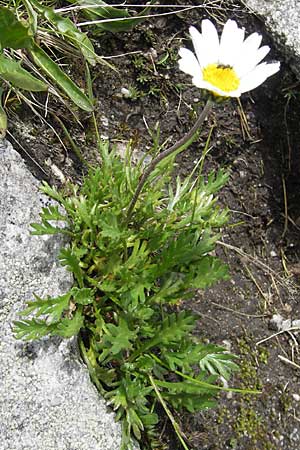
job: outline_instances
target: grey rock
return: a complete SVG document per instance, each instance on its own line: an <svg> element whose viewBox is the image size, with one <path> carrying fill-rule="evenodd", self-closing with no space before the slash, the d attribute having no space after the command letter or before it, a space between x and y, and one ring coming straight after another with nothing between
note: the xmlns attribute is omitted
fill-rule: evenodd
<svg viewBox="0 0 300 450"><path fill-rule="evenodd" d="M292 327L297 328L299 328L300 331L300 320L298 319L294 320L292 322Z"/></svg>
<svg viewBox="0 0 300 450"><path fill-rule="evenodd" d="M300 320L298 319L293 320L291 319L285 319L279 314L274 314L270 320L268 325L269 329L277 331L285 331L290 329L291 328L299 328L300 331Z"/></svg>
<svg viewBox="0 0 300 450"><path fill-rule="evenodd" d="M75 339L63 340L56 338L48 338L32 343L16 341L12 332L12 323L17 317L17 313L24 308L25 300L33 298L33 292L42 297L63 294L71 283L70 275L58 264L57 254L62 243L61 239L53 236L49 237L30 236L29 223L38 221L40 208L49 201L38 192L38 183L26 168L21 158L7 142L0 142L0 243L1 247L0 270L0 450L119 450L121 437L119 424L114 422L114 415L108 411L104 402L89 379L88 372L80 360Z"/></svg>
<svg viewBox="0 0 300 450"><path fill-rule="evenodd" d="M269 327L271 330L280 331L284 331L288 330L292 327L292 323L291 319L285 319L279 314L274 314L270 320L269 323Z"/></svg>
<svg viewBox="0 0 300 450"><path fill-rule="evenodd" d="M283 53L297 76L300 80L300 4L299 0L244 0L244 2L251 11L263 17L264 21L272 34L275 38L278 44L280 49Z"/></svg>
<svg viewBox="0 0 300 450"><path fill-rule="evenodd" d="M293 394L292 395L293 399L298 402L300 401L300 395L295 393Z"/></svg>
<svg viewBox="0 0 300 450"><path fill-rule="evenodd" d="M284 320L284 318L279 314L274 314L270 320L268 326L269 329L272 330L277 331L281 331L282 329L282 323Z"/></svg>

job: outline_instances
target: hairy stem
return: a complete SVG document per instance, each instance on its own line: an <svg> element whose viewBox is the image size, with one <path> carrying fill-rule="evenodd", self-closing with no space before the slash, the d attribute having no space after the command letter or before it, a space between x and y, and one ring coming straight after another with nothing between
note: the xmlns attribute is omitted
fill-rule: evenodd
<svg viewBox="0 0 300 450"><path fill-rule="evenodd" d="M135 205L140 194L149 176L155 168L159 162L160 162L165 158L176 152L180 147L184 147L193 137L198 130L200 128L212 107L212 101L208 100L204 108L192 128L177 142L172 146L159 154L159 155L155 157L145 170L140 179L137 187L127 211L127 222L129 222L131 218Z"/></svg>

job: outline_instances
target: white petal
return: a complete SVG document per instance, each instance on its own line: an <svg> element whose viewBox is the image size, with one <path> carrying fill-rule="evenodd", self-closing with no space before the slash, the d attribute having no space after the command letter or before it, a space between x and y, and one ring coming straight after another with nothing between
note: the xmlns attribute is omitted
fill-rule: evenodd
<svg viewBox="0 0 300 450"><path fill-rule="evenodd" d="M269 77L279 71L280 67L280 62L275 62L277 63L273 63L267 64L268 63L263 63L259 65L251 72L244 76L241 80L240 89L242 93L253 89L257 87L265 81Z"/></svg>
<svg viewBox="0 0 300 450"><path fill-rule="evenodd" d="M193 83L196 87L201 88L202 88L203 78L202 79L202 74L200 71L199 74L195 75L192 80Z"/></svg>
<svg viewBox="0 0 300 450"><path fill-rule="evenodd" d="M207 51L209 54L210 62L217 62L219 53L219 39L217 30L214 25L210 20L206 19L202 21L202 32L203 40L208 47L207 46Z"/></svg>
<svg viewBox="0 0 300 450"><path fill-rule="evenodd" d="M179 53L179 54L181 58L178 62L180 70L194 77L197 77L197 75L202 73L199 63L196 57L193 52L185 48L180 48Z"/></svg>
<svg viewBox="0 0 300 450"><path fill-rule="evenodd" d="M270 47L268 46L263 46L257 50L256 57L256 65L263 60L268 53L269 53L270 49Z"/></svg>
<svg viewBox="0 0 300 450"><path fill-rule="evenodd" d="M256 51L256 53L252 53L248 58L247 60L244 60L243 65L238 62L237 63L234 67L235 70L238 76L242 78L245 75L253 70L265 57L269 52L270 50L271 49L267 46L263 46Z"/></svg>
<svg viewBox="0 0 300 450"><path fill-rule="evenodd" d="M255 32L256 33L253 33L246 38L243 44L243 48L241 49L244 53L245 50L249 51L253 51L257 50L260 46L262 40L262 36Z"/></svg>
<svg viewBox="0 0 300 450"><path fill-rule="evenodd" d="M203 41L203 38L199 31L195 28L194 27L190 27L189 29L193 44L196 55L199 63L201 67L205 67L206 63L206 59L205 56L207 53L207 49Z"/></svg>
<svg viewBox="0 0 300 450"><path fill-rule="evenodd" d="M202 21L202 35L195 27L190 27L190 32L195 50L198 60L202 68L206 67L209 63L217 63L218 59L219 49L219 40L217 31L212 22L206 19Z"/></svg>
<svg viewBox="0 0 300 450"><path fill-rule="evenodd" d="M220 44L219 62L220 64L233 66L236 61L237 57L240 53L244 38L244 30L239 28L234 20L228 20L225 24L221 37Z"/></svg>
<svg viewBox="0 0 300 450"><path fill-rule="evenodd" d="M234 67L238 76L241 76L245 74L255 66L255 63L254 63L258 49L261 43L262 36L257 33L254 33L247 37L247 38L243 43L238 54L235 62Z"/></svg>

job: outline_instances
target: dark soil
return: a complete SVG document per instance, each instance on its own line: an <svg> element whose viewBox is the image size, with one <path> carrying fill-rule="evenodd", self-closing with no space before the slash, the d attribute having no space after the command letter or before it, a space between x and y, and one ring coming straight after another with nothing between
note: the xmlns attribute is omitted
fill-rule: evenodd
<svg viewBox="0 0 300 450"><path fill-rule="evenodd" d="M199 292L187 306L199 314L198 334L203 340L227 346L240 357L241 370L229 384L234 386L261 389L262 395L222 395L217 409L193 415L185 414L177 417L190 449L212 450L235 449L241 450L270 449L300 450L299 404L300 400L299 336L297 330L282 333L276 336L269 323L273 314L280 314L286 319L300 319L298 282L300 273L300 200L300 134L299 119L300 115L299 84L266 32L263 23L233 2L221 2L222 8L210 10L196 9L175 15L152 19L136 27L133 31L114 35L107 33L99 35L97 46L99 54L118 57L109 60L119 71L113 71L100 65L93 70L95 96L97 100L96 112L100 133L122 147L131 139L140 150L147 150L151 141L147 128L153 129L158 121L161 128L160 142L168 138L172 143L191 127L197 112L204 104L202 93L190 84L190 78L177 69L177 48L190 45L187 28L192 24L199 27L202 19L212 14L214 20L221 24L229 17L234 18L250 32L257 30L264 34L263 42L274 48L270 58L282 61L281 71L252 93L243 95L240 104L235 100L216 105L203 130L200 141L178 158L178 172L188 174L200 154L212 125L211 149L206 159L205 172L224 166L230 169L230 180L219 196L220 203L231 208L231 223L223 230L217 252L229 265L231 278L204 292ZM65 106L51 98L46 123L34 115L26 105L15 105L15 113L10 110L12 143L19 150L36 176L60 185L67 178L79 180L84 170L54 115L62 120L85 157L92 162L97 158L92 120L89 115L79 112L77 125ZM167 426L162 432L162 441L172 450L181 448ZM78 82L84 83L84 68L77 65L73 67ZM121 88L134 89L133 98L124 98ZM64 146L58 140L54 130L60 136ZM273 335L270 339L260 344L258 342Z"/></svg>

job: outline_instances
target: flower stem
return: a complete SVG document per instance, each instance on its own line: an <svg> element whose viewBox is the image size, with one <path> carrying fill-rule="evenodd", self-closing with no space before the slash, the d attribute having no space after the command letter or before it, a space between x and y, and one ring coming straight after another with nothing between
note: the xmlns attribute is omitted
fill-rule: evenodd
<svg viewBox="0 0 300 450"><path fill-rule="evenodd" d="M168 417L173 427L176 434L182 445L184 449L185 450L189 450L182 436L182 433L175 419L170 410L166 404L152 376L153 375L149 375L149 380L158 398Z"/></svg>
<svg viewBox="0 0 300 450"><path fill-rule="evenodd" d="M182 147L182 150L185 149L186 145L194 136L203 123L208 114L212 107L213 102L209 99L206 104L194 125L183 137L172 146L159 154L159 155L155 157L145 170L140 179L138 185L128 208L127 215L127 223L130 221L135 205L148 177L155 168L157 164L167 157L174 153Z"/></svg>

